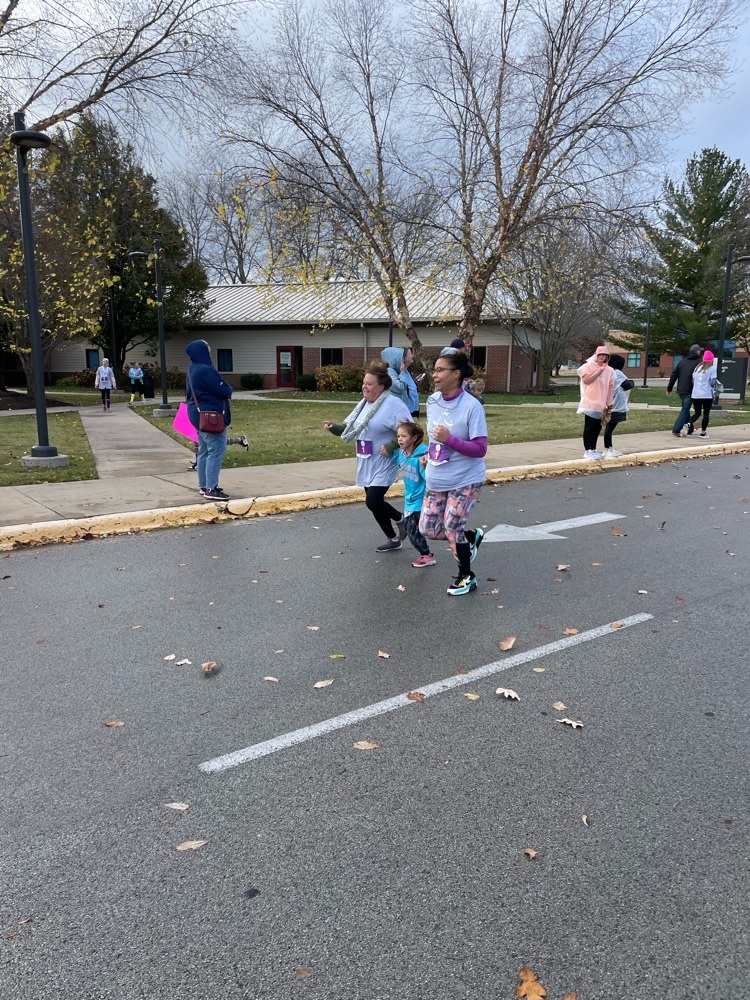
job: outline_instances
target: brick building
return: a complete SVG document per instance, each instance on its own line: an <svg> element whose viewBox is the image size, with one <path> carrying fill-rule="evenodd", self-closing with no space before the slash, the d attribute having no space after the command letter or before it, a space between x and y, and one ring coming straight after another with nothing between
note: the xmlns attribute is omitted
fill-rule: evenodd
<svg viewBox="0 0 750 1000"><path fill-rule="evenodd" d="M265 388L295 387L298 376L327 364L359 366L378 358L391 339L395 347L408 347L407 339L396 327L390 332L387 314L375 282L332 282L322 286L276 285L216 285L207 289L208 308L201 321L183 335L166 340L167 365L187 369L186 343L201 337L211 344L214 363L227 380L238 387L243 373L262 373ZM514 343L509 327L498 316L486 318L474 333L473 364L485 370L487 392L523 391L536 384L535 362ZM458 293L413 281L406 288L413 325L425 350L435 352L457 337L462 298ZM94 365L96 350L84 342L70 344L55 353L50 365L53 378ZM148 361L141 347L126 360ZM539 335L524 328L524 336L533 346ZM521 317L513 316L517 328Z"/></svg>

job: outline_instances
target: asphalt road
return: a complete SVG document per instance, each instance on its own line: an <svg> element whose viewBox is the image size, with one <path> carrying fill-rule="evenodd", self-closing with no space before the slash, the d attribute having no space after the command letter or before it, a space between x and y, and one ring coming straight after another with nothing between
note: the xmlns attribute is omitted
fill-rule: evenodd
<svg viewBox="0 0 750 1000"><path fill-rule="evenodd" d="M19 552L0 560L2 614L0 995L3 999L284 1000L453 1000L515 997L518 970L528 962L554 1000L575 991L579 1000L699 1000L750 995L747 901L748 821L748 583L750 560L750 461L740 456L483 489L476 522L525 526L606 512L626 518L564 531L565 539L485 543L475 564L481 590L461 599L444 594L454 568L444 544L437 544L438 567L413 571L411 550L377 556L377 527L363 506ZM466 685L211 775L199 764L485 665L601 627L603 635L535 658ZM608 626L644 612L654 617L625 628ZM516 690L518 703L496 697L498 685ZM199 664L213 658L222 666L205 678ZM207 840L198 850L176 851L185 840ZM582 730L555 722L564 717L583 722ZM375 750L355 750L354 741L377 743ZM512 651L498 649L509 635L517 638Z"/></svg>

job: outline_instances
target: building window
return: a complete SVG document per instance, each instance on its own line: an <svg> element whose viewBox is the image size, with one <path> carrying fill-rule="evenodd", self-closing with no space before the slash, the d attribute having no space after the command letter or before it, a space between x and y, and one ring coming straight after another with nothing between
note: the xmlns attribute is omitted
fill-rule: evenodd
<svg viewBox="0 0 750 1000"><path fill-rule="evenodd" d="M231 349L217 349L217 370L220 372L233 372L233 353Z"/></svg>
<svg viewBox="0 0 750 1000"><path fill-rule="evenodd" d="M343 348L320 348L320 363L322 367L329 366L343 366Z"/></svg>
<svg viewBox="0 0 750 1000"><path fill-rule="evenodd" d="M630 352L627 356L627 368L639 368L641 364L641 352Z"/></svg>
<svg viewBox="0 0 750 1000"><path fill-rule="evenodd" d="M660 355L656 354L648 354L648 368L660 368Z"/></svg>
<svg viewBox="0 0 750 1000"><path fill-rule="evenodd" d="M487 350L486 346L476 346L472 348L471 359L472 365L478 368L486 369L487 355Z"/></svg>
<svg viewBox="0 0 750 1000"><path fill-rule="evenodd" d="M94 370L99 367L99 353L98 349L86 349L86 368Z"/></svg>

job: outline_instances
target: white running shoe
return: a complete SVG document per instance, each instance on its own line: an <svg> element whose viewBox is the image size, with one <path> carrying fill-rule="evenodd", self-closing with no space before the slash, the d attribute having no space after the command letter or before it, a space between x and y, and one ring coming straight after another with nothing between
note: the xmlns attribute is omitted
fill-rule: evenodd
<svg viewBox="0 0 750 1000"><path fill-rule="evenodd" d="M601 452L597 450L587 450L584 454L584 459L592 461L601 460L603 456Z"/></svg>
<svg viewBox="0 0 750 1000"><path fill-rule="evenodd" d="M612 459L622 457L623 453L613 447L605 449L603 456L604 459Z"/></svg>

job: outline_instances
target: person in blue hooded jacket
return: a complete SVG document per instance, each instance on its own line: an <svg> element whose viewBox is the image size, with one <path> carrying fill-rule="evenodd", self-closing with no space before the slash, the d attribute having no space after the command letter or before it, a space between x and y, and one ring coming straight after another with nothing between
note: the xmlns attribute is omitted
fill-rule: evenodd
<svg viewBox="0 0 750 1000"><path fill-rule="evenodd" d="M400 348L388 347L381 352L381 358L388 366L388 373L392 382L391 395L403 401L413 417L419 417L419 398L417 386L408 369L413 360L413 353L410 347L405 349Z"/></svg>
<svg viewBox="0 0 750 1000"><path fill-rule="evenodd" d="M186 379L186 394L189 418L198 433L197 471L200 495L217 500L228 500L229 496L218 486L223 457L227 446L226 428L220 433L206 432L199 430L200 410L212 410L222 412L227 426L232 422L229 400L233 391L231 386L223 380L212 363L209 344L203 340L196 340L187 345L186 352L191 360Z"/></svg>

